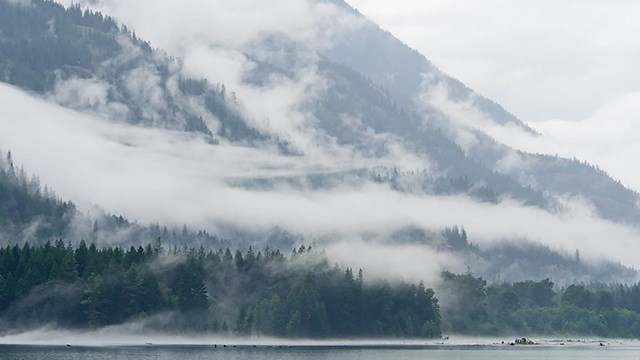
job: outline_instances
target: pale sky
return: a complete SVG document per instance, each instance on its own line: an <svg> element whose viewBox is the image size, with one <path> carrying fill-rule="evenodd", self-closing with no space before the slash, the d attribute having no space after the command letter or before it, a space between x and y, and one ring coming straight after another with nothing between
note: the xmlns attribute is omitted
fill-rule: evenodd
<svg viewBox="0 0 640 360"><path fill-rule="evenodd" d="M543 142L522 142L522 149L577 157L598 165L625 184L640 191L640 166L629 160L640 153L640 35L640 0L397 0L385 2L377 0L346 0L362 13L423 54L442 70L500 104L547 136Z"/></svg>

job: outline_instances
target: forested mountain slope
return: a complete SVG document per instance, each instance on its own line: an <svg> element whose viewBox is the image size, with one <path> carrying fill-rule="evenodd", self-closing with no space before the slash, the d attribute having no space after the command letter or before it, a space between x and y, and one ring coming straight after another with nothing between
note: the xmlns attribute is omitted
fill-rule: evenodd
<svg viewBox="0 0 640 360"><path fill-rule="evenodd" d="M333 41L332 46L318 49L289 40L285 34L270 34L259 39L246 55L255 65L246 75L246 81L261 89L280 76L297 82L296 63L301 61L316 69L326 85L312 100L297 105L299 110L312 117L313 137L310 141L321 147L331 143L351 149L365 157L385 157L398 144L430 162L431 184L425 179L419 189L445 188L450 193L467 193L484 202L506 197L551 210L555 207L554 196L579 196L592 202L600 215L611 220L635 223L640 219L640 211L635 206L638 195L590 165L561 158L517 152L495 141L480 126L462 129L477 139L470 147L458 143L459 124L426 94L444 89L447 101L471 107L495 124L515 126L525 132L533 133L529 127L495 103L479 95L440 71L424 57L366 19L362 25L348 31ZM43 94L46 98L68 107L99 114L115 121L201 133L215 143L221 140L256 146L274 146L284 152L300 154L304 152L287 133L257 127L250 115L251 101L236 96L233 90L218 82L191 78L183 75L181 60L166 55L108 16L76 6L66 8L53 2L36 0L29 6L7 1L0 2L0 79L25 89ZM345 3L333 1L336 5L354 17L362 17ZM515 157L520 157L519 165L505 168L499 164ZM259 51L287 56L266 56Z"/></svg>
<svg viewBox="0 0 640 360"><path fill-rule="evenodd" d="M43 95L59 104L83 111L93 112L117 121L141 125L196 132L210 136L214 142L223 137L230 140L249 143L266 141L267 137L248 126L223 84L212 84L203 80L186 78L181 75L179 61L153 48L128 28L119 25L110 17L75 6L67 8L53 1L35 0L27 6L18 2L0 1L0 80Z"/></svg>
<svg viewBox="0 0 640 360"><path fill-rule="evenodd" d="M512 149L497 142L488 135L482 127L492 123L502 126L512 126L532 136L538 136L530 127L496 103L473 91L457 80L442 72L425 57L373 23L368 21L365 25L337 39L335 45L323 52L331 61L342 63L354 69L388 91L391 97L405 108L420 112L424 122L435 122L453 141L460 130L450 116L469 118L461 120L466 134L473 134L474 142L466 151L465 155L489 169L498 171L516 180L524 187L545 193L566 194L585 198L592 202L600 215L608 219L639 225L640 211L637 206L638 192L624 186L593 165L582 161L517 151L515 155ZM443 108L441 103L430 101L434 92L445 96L447 105L465 110L459 114L453 115ZM501 168L500 163L520 156L517 166L507 169ZM346 10L362 16L344 1L333 1ZM443 166L456 163L454 157L437 162ZM399 124L394 130L407 129L403 124ZM474 171L468 169L470 178L475 179ZM476 118L482 118L484 122L473 124ZM413 125L412 132L420 128ZM431 155L435 151L426 151Z"/></svg>

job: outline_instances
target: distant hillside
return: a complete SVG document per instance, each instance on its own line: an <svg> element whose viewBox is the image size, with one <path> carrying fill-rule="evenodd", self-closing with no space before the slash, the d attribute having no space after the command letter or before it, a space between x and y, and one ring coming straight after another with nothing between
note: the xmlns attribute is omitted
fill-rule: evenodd
<svg viewBox="0 0 640 360"><path fill-rule="evenodd" d="M78 214L74 203L62 201L56 198L47 189L43 191L36 177L28 178L24 170L14 165L12 156L9 151L5 157L0 159L0 241L5 242L22 241L23 238L32 239L49 239L61 236L70 230L72 220Z"/></svg>

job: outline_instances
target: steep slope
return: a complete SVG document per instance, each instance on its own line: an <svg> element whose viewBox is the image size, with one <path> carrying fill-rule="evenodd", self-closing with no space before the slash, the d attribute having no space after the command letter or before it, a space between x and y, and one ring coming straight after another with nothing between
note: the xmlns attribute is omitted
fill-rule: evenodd
<svg viewBox="0 0 640 360"><path fill-rule="evenodd" d="M337 39L334 45L323 52L327 57L336 62L345 64L355 69L381 86L389 90L390 95L399 103L408 108L414 108L416 96L443 83L447 85L452 100L459 102L469 101L481 111L492 115L492 119L499 124L511 124L517 126L526 131L534 133L527 125L496 103L476 93L459 81L443 73L428 60L424 55L409 47L374 23L367 21L364 25L349 33ZM356 16L363 16L344 1L331 1Z"/></svg>
<svg viewBox="0 0 640 360"><path fill-rule="evenodd" d="M84 111L90 111L114 120L139 125L197 132L210 136L214 142L221 138L247 143L268 141L267 137L247 125L240 110L222 84L211 84L203 80L187 78L181 75L179 62L156 50L125 27L120 27L113 19L77 6L66 8L52 1L35 0L26 5L19 2L0 1L0 80L40 94L62 105Z"/></svg>
<svg viewBox="0 0 640 360"><path fill-rule="evenodd" d="M350 68L330 61L321 62L324 76L332 81L326 94L318 103L314 112L321 121L321 126L332 136L341 141L354 143L358 146L366 147L370 133L385 134L394 139L398 139L411 151L426 156L435 167L430 173L442 183L455 184L461 181L469 183L468 189L477 186L484 187L497 197L506 196L521 200L530 205L544 207L548 204L542 193L519 183L509 176L505 176L482 164L482 159L475 159L467 155L461 147L448 138L440 128L425 122L425 116L430 120L443 117L437 110L425 115L401 106L390 97L385 90ZM387 143L382 142L382 150L368 145L369 151L383 151ZM344 120L346 118L359 119L355 126ZM354 142L358 135L363 138Z"/></svg>
<svg viewBox="0 0 640 360"><path fill-rule="evenodd" d="M280 134L266 134L254 128L246 118L234 94L228 94L224 86L181 76L180 62L156 50L125 27L119 27L114 20L99 13L73 6L66 9L58 4L47 1L36 1L29 7L3 1L0 38L0 73L4 81L27 90L35 91L64 106L101 115L117 121L125 121L133 124L197 132L210 136L212 142L223 140L255 145L274 144L284 151L290 151L286 141L278 140ZM483 200L495 201L496 197L509 196L533 205L544 206L545 201L541 194L489 169L466 157L460 148L435 129L423 129L421 116L401 105L383 89L349 67L321 58L318 64L320 74L332 85L308 108L318 119L317 125L324 135L369 157L388 153L389 139L373 140L367 129L407 141L412 150L433 158L438 167L438 187L448 189L444 193L468 193ZM295 76L279 65L261 61L262 67L255 69L250 80L259 85L272 75ZM314 51L287 39L267 38L273 51L287 50L306 53ZM361 119L362 126L350 125L344 118ZM422 188L434 188L433 184L423 184ZM478 183L483 193L475 194Z"/></svg>
<svg viewBox="0 0 640 360"><path fill-rule="evenodd" d="M519 160L517 165L507 169L501 168L500 164L515 153L510 148L494 141L483 129L483 123L473 124L474 116L501 126L514 126L535 137L535 131L497 104L476 93L457 80L441 72L423 56L371 22L337 39L334 46L323 52L330 60L347 65L371 79L381 87L387 89L395 101L409 109L420 111L425 119L437 121L453 141L460 130L473 137L472 144L466 150L468 156L490 169L497 170L517 180L522 185L546 193L582 197L591 202L600 216L612 220L640 225L640 209L636 206L640 195L635 191L625 187L597 168L587 163L551 156L518 152ZM447 104L462 107L467 111L458 116L470 118L462 120L468 128L462 128L451 119L452 115L429 97L434 92L444 92ZM362 16L344 1L332 1L352 13ZM442 111L444 116L433 118L438 111ZM402 129L404 124L398 124L398 129Z"/></svg>
<svg viewBox="0 0 640 360"><path fill-rule="evenodd" d="M36 177L28 179L24 170L16 168L13 162L12 156L9 151L6 157L0 159L0 241L7 242L13 239L48 239L57 237L69 231L73 220L77 213L75 205L70 202L64 202L57 199L47 190L42 190Z"/></svg>
<svg viewBox="0 0 640 360"><path fill-rule="evenodd" d="M607 219L637 225L640 220L640 211L636 206L639 196L634 190L625 187L592 165L574 160L519 151L496 141L484 127L500 127L512 132L520 132L534 137L539 135L527 125L493 101L485 98L439 70L423 56L374 24L365 20L361 24L330 38L331 46L314 49L306 45L288 41L288 34L270 35L269 41L259 42L261 48L267 48L274 53L318 52L320 55L315 63L326 84L324 91L310 104L303 105L315 116L314 125L336 143L354 148L368 156L384 157L394 145L400 144L410 152L427 159L433 167L429 169L429 175L450 188L456 188L455 183L466 182L468 188L485 188L493 195L479 197L486 199L506 196L549 209L557 208L555 197L567 197L585 199L593 205L599 215ZM292 65L254 59L262 80L274 74L295 80L295 73L291 72ZM362 16L343 1L330 1L361 20ZM423 188L434 188L429 184L421 183Z"/></svg>
<svg viewBox="0 0 640 360"><path fill-rule="evenodd" d="M502 174L483 164L484 159L469 156L462 148L447 136L447 129L439 125L447 120L445 115L436 109L420 111L414 107L404 106L385 88L351 67L323 56L318 56L313 65L323 84L320 94L297 106L309 117L318 143L336 144L362 157L383 159L394 156L393 151L399 147L405 152L421 158L430 164L427 170L422 163L406 164L403 172L427 172L429 177L413 176L414 187L404 187L404 191L443 194L465 193L483 201L493 201L506 197L520 200L529 205L545 208L548 203L541 191L519 183L510 176ZM284 62L279 56L276 64L268 57L259 58L248 54L254 65L253 69L248 75L248 81L255 86L265 86L271 78L285 78L296 82L295 61L303 54L315 54L314 50L281 34L269 36L253 45L276 54L287 53ZM375 179L390 184L396 180L383 175ZM387 163L383 166L389 170L399 164ZM387 170L372 170L376 175ZM362 180L369 180L368 175Z"/></svg>
<svg viewBox="0 0 640 360"><path fill-rule="evenodd" d="M474 119L464 119L464 125L452 120L451 114L428 95L440 91L448 103L466 107L490 122L502 126L513 126L527 133L534 133L529 127L495 103L477 94L458 81L442 73L421 54L411 49L373 23L364 20L362 24L329 39L332 46L316 49L320 54L313 64L329 87L315 96L312 103L299 104L317 119L312 125L319 129L319 136L356 151L366 157L378 157L390 154L389 149L398 144L431 162L430 175L447 188L456 188L460 181L468 183L467 189L486 188L484 199L508 196L536 206L549 207L549 197L569 195L591 201L601 217L636 224L640 221L640 211L636 206L638 195L590 165L561 158L517 152L493 140L483 130L483 123L473 124ZM302 153L303 149L288 146L292 139L285 133L268 129L256 129L255 122L247 118L242 106L251 107L251 102L238 99L222 85L182 76L180 61L166 56L109 17L75 6L65 8L53 2L38 0L28 6L6 1L0 2L0 79L25 89L38 92L64 106L100 114L115 120L136 124L203 133L214 142L222 140L255 145L274 144L285 152ZM249 50L246 55L258 65L246 79L259 87L274 74L296 81L295 73L286 62L308 55L313 58L314 49L272 33L255 46L284 56L285 63L277 63L268 58L259 59ZM363 18L344 1L329 1L354 17ZM460 136L469 140L470 144L460 144ZM503 164L514 159L518 160L509 166Z"/></svg>

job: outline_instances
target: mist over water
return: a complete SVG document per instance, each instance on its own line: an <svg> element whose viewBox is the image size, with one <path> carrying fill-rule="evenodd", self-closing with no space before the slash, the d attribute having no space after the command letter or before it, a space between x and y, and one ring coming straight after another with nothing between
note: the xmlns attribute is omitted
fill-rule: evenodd
<svg viewBox="0 0 640 360"><path fill-rule="evenodd" d="M255 347L268 348L272 347L280 348L402 348L415 349L419 348L438 349L473 348L489 349L508 348L517 335L510 335L491 337L480 337L450 334L443 338L431 339L352 338L344 339L333 338L323 339L289 339L265 336L238 336L191 332L154 331L145 329L142 322L131 322L126 324L110 326L87 331L61 329L51 326L7 334L0 336L0 346L11 346L83 347L87 348L152 346L168 348L173 347L191 347L238 348ZM535 344L529 348L586 348L603 347L631 349L640 349L640 340L626 339L607 339L592 337L558 336L529 337ZM517 346L509 349L524 349L528 346Z"/></svg>
<svg viewBox="0 0 640 360"><path fill-rule="evenodd" d="M557 342L531 346L517 347L500 344L488 339L468 339L463 343L438 344L407 341L399 342L369 341L285 342L251 341L240 341L214 344L207 341L200 344L194 341L183 343L179 339L170 345L165 345L161 342L140 344L125 346L97 345L82 346L52 345L31 346L25 345L0 345L0 356L4 359L92 359L96 360L152 358L157 359L181 359L185 360L216 359L255 359L260 360L283 359L326 359L367 360L390 359L405 360L432 359L439 360L452 359L497 360L518 358L522 360L545 359L636 359L640 348L637 342L604 341L605 346L600 346L600 341L589 341L578 344L561 345Z"/></svg>

